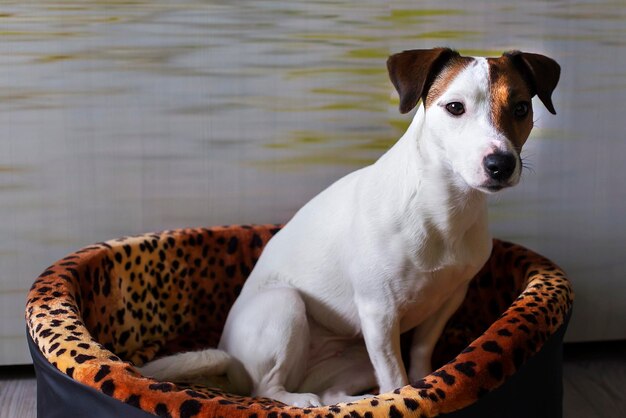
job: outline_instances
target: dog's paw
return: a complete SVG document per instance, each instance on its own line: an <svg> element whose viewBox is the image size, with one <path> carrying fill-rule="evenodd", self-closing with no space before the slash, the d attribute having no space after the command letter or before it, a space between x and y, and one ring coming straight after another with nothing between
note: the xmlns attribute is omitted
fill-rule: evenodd
<svg viewBox="0 0 626 418"><path fill-rule="evenodd" d="M312 393L286 393L281 401L287 404L302 408L315 407L319 407L323 406L320 397Z"/></svg>
<svg viewBox="0 0 626 418"><path fill-rule="evenodd" d="M339 403L356 402L366 398L372 398L376 396L372 394L354 395L348 395L344 392L336 392L326 391L322 396L322 400L325 405L334 405Z"/></svg>

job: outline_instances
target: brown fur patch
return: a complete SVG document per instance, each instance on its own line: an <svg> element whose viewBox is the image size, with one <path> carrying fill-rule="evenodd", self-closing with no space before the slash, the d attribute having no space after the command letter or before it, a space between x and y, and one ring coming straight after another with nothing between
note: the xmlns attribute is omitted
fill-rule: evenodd
<svg viewBox="0 0 626 418"><path fill-rule="evenodd" d="M439 97L443 94L451 83L459 74L463 70L474 60L472 57L457 56L450 60L433 82L428 91L424 104L425 108L427 108Z"/></svg>
<svg viewBox="0 0 626 418"><path fill-rule="evenodd" d="M533 116L531 100L532 96L530 87L508 57L503 56L498 58L488 58L490 82L491 108L492 121L497 130L505 135L519 151L526 141L533 126ZM528 114L523 118L516 117L514 113L516 104L522 101L527 102L529 107Z"/></svg>

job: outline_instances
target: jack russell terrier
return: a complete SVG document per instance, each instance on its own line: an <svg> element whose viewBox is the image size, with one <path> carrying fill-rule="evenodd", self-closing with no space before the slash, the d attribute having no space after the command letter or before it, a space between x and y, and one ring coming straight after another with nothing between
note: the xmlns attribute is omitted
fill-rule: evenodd
<svg viewBox="0 0 626 418"><path fill-rule="evenodd" d="M272 398L287 404L304 407L350 401L364 397L357 395L378 385L382 394L424 377L431 371L431 354L445 324L463 301L469 282L488 259L493 244L487 221L486 195L517 184L522 170L520 152L533 126L532 97L536 95L552 114L556 114L550 97L559 79L560 67L553 59L537 54L511 51L498 58L463 57L451 49L410 50L391 56L387 62L389 76L400 96L400 112L407 113L422 101L405 135L375 163L343 177L306 204L267 245L228 316L218 349L184 353L156 360L140 368L143 374L162 380L189 381L226 372L231 392ZM413 331L408 372L403 364L400 347L400 334Z"/></svg>

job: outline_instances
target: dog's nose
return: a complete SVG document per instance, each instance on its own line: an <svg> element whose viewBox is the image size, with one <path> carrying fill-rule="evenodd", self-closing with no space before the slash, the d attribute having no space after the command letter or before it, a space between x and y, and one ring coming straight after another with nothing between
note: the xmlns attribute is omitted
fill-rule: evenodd
<svg viewBox="0 0 626 418"><path fill-rule="evenodd" d="M516 165L516 159L513 153L507 152L496 152L486 156L483 161L484 168L487 173L493 180L500 181L507 180L514 172Z"/></svg>

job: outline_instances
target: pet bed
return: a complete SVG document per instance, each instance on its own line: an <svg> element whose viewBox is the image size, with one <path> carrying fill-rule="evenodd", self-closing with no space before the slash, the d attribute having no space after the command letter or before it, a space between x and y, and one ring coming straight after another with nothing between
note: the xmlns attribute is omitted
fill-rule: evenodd
<svg viewBox="0 0 626 418"><path fill-rule="evenodd" d="M317 408L294 408L269 399L235 396L213 388L156 381L142 376L134 367L165 354L217 345L227 313L268 240L279 230L279 226L259 226L234 226L176 230L118 239L86 247L56 262L42 273L31 288L26 305L27 334L38 380L38 416L42 418L75 416L102 417L228 417L269 418L308 417L561 417L562 384L561 345L572 307L573 292L562 271L550 261L518 245L495 240L492 255L480 273L472 280L465 302L448 323L433 356L434 372L410 385L360 401Z"/></svg>

